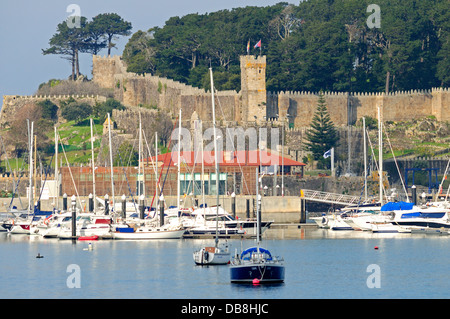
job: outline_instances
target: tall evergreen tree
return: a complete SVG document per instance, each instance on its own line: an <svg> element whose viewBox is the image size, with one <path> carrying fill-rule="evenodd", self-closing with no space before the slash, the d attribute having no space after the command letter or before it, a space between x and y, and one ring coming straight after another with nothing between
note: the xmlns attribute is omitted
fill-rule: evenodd
<svg viewBox="0 0 450 319"><path fill-rule="evenodd" d="M322 157L324 153L333 147L337 146L339 137L332 121L328 112L326 102L323 93L319 93L319 97L318 104L317 108L312 120L311 125L311 130L306 133L306 137L305 150L313 152L314 159L318 160Z"/></svg>
<svg viewBox="0 0 450 319"><path fill-rule="evenodd" d="M72 27L67 24L67 20L57 25L57 31L49 41L50 47L41 51L43 55L53 54L60 55L71 62L72 68L72 72L71 79L74 80L80 75L79 60L79 52L87 52L91 49L89 44L90 38L86 31L87 19L84 17L80 17L80 27Z"/></svg>
<svg viewBox="0 0 450 319"><path fill-rule="evenodd" d="M100 14L94 17L92 20L90 28L97 33L99 39L103 33L107 43L108 57L111 53L111 49L116 45L112 42L115 37L120 36L127 36L131 34L132 25L130 22L126 21L116 13L103 13L105 14Z"/></svg>

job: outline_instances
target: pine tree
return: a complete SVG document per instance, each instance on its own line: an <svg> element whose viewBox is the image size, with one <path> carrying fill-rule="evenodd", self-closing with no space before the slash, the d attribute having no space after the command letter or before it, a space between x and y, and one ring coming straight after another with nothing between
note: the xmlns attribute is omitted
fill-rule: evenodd
<svg viewBox="0 0 450 319"><path fill-rule="evenodd" d="M329 114L327 109L327 105L323 94L319 92L319 97L318 104L317 108L312 120L311 125L311 129L306 134L306 138L307 142L304 143L305 150L312 152L315 160L322 158L324 153L332 148L337 146L339 137L332 121Z"/></svg>

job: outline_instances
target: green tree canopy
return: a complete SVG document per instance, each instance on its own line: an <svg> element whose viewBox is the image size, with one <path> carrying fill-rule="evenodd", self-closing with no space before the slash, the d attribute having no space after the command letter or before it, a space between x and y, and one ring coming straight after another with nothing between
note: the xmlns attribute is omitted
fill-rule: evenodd
<svg viewBox="0 0 450 319"><path fill-rule="evenodd" d="M98 39L105 38L107 44L108 52L109 56L112 48L116 45L112 42L116 36L127 36L131 34L132 24L126 21L116 13L105 13L95 16L92 20L91 25L91 29L98 35Z"/></svg>
<svg viewBox="0 0 450 319"><path fill-rule="evenodd" d="M55 33L49 41L50 47L41 51L45 55L52 54L61 55L63 59L66 59L70 61L72 66L72 72L71 79L74 80L80 75L79 62L79 52L88 52L90 49L89 40L89 36L87 33L87 19L84 17L80 17L80 27L69 26L66 21L65 21L57 25L57 33Z"/></svg>
<svg viewBox="0 0 450 319"><path fill-rule="evenodd" d="M218 78L224 78L224 88L217 85L218 89L240 89L240 84L233 79L240 76L239 56L247 53L246 47L250 40L250 54L259 54L259 49L254 49L254 44L261 39L262 43L261 53L267 56L266 82L268 91L321 91L376 92L430 88L450 85L450 42L449 38L450 16L447 0L413 0L381 0L376 3L380 7L381 27L370 28L366 22L371 14L366 11L373 2L368 0L307 0L296 5L282 2L272 6L239 8L203 14L192 14L168 19L163 27L154 27L146 31L139 31L132 36L127 45L123 56L130 72L149 73L170 78L195 86L204 88L209 84L203 79L211 65Z"/></svg>
<svg viewBox="0 0 450 319"><path fill-rule="evenodd" d="M98 118L102 122L106 121L107 115L108 113L112 113L113 109L120 110L124 110L125 108L120 102L114 99L110 98L111 99L108 99L104 102L100 103L96 103L96 104L93 109L94 116Z"/></svg>
<svg viewBox="0 0 450 319"><path fill-rule="evenodd" d="M132 26L130 22L124 21L117 13L107 13L95 16L92 21L88 21L86 17L80 17L78 25L67 24L67 20L57 25L57 31L49 41L50 47L42 50L43 55L53 54L60 55L71 62L72 66L72 72L71 79L74 80L80 75L79 60L79 53L87 53L96 54L103 48L108 48L108 55L110 55L111 49L116 45L112 42L118 35L126 36L131 34Z"/></svg>
<svg viewBox="0 0 450 319"><path fill-rule="evenodd" d="M337 146L338 140L339 138L336 130L328 112L326 102L324 97L322 93L319 96L318 105L315 113L312 120L311 125L311 129L306 132L306 138L307 142L304 144L305 150L312 152L314 159L319 160L324 154L324 153L332 148Z"/></svg>
<svg viewBox="0 0 450 319"><path fill-rule="evenodd" d="M65 119L69 121L74 121L77 123L84 119L88 118L92 113L92 106L87 103L83 102L72 102L62 107L61 114L61 116Z"/></svg>
<svg viewBox="0 0 450 319"><path fill-rule="evenodd" d="M48 99L46 99L46 100L38 102L37 105L41 107L42 117L45 119L56 120L57 118L57 113L58 109L57 105L56 105Z"/></svg>

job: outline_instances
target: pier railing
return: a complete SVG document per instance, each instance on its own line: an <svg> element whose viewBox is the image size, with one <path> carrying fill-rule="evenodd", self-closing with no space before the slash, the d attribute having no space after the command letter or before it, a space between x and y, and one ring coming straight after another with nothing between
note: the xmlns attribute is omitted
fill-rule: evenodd
<svg viewBox="0 0 450 319"><path fill-rule="evenodd" d="M322 192L320 191L303 189L302 188L300 197L306 200L319 202L326 203L346 205L358 204L362 199L358 196L354 196L341 194Z"/></svg>

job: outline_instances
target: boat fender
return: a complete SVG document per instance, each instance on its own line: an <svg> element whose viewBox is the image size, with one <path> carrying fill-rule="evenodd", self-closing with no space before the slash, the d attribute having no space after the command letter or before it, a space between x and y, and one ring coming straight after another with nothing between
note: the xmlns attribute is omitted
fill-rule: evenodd
<svg viewBox="0 0 450 319"><path fill-rule="evenodd" d="M205 251L204 254L204 259L207 260L208 260L209 255L208 251Z"/></svg>

